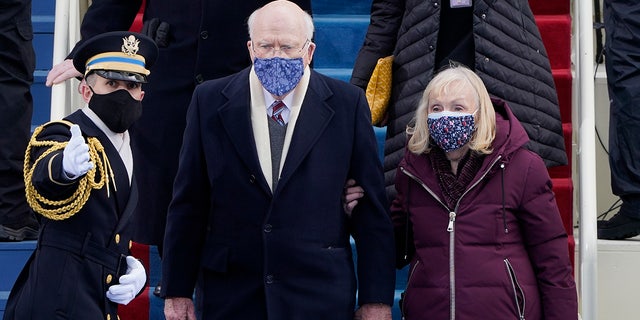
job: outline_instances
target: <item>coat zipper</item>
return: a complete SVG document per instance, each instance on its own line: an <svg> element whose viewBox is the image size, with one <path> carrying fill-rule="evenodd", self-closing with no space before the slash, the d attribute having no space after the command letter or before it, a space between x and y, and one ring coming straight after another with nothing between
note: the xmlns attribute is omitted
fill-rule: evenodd
<svg viewBox="0 0 640 320"><path fill-rule="evenodd" d="M450 299L450 320L455 320L456 302L455 287L456 289L455 278L455 222L459 206L461 201L468 192L473 189L484 179L494 166L503 156L498 155L479 179L468 188L466 189L457 202L454 211L450 210L435 194L422 180L408 171L402 166L400 166L400 170L409 177L418 183L438 202L449 212L449 222L447 226L447 232L449 232L449 249ZM407 286L410 284L407 281Z"/></svg>

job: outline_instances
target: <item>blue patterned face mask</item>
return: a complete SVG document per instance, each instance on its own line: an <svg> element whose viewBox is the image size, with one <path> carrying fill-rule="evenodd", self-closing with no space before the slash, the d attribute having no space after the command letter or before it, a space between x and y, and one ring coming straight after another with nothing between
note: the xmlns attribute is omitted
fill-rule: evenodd
<svg viewBox="0 0 640 320"><path fill-rule="evenodd" d="M446 152L449 152L458 149L464 145L470 140L474 130L474 118L473 114L458 112L442 111L444 112L433 113L428 115L427 123L430 135L437 145Z"/></svg>
<svg viewBox="0 0 640 320"><path fill-rule="evenodd" d="M267 91L275 96L282 96L295 88L298 84L304 72L304 64L302 58L290 59L288 58L274 57L264 59L256 58L254 62L254 70L259 80Z"/></svg>

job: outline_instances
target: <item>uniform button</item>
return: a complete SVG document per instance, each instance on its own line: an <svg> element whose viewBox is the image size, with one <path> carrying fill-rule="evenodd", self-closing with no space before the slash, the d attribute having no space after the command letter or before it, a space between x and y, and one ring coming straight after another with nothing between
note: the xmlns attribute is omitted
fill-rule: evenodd
<svg viewBox="0 0 640 320"><path fill-rule="evenodd" d="M264 227L264 232L268 233L272 231L272 225L268 224L267 223Z"/></svg>
<svg viewBox="0 0 640 320"><path fill-rule="evenodd" d="M436 7L438 7L440 5L436 2L434 2L433 6Z"/></svg>
<svg viewBox="0 0 640 320"><path fill-rule="evenodd" d="M202 74L197 74L195 77L196 82L198 83L202 83L204 80L204 76L203 78Z"/></svg>
<svg viewBox="0 0 640 320"><path fill-rule="evenodd" d="M255 175L251 174L250 177L249 181L251 184L255 183L256 178Z"/></svg>
<svg viewBox="0 0 640 320"><path fill-rule="evenodd" d="M209 35L208 31L203 31L200 33L200 37L203 39L207 39Z"/></svg>
<svg viewBox="0 0 640 320"><path fill-rule="evenodd" d="M433 51L434 50L434 46L433 45L429 45L429 47L428 47L430 51Z"/></svg>
<svg viewBox="0 0 640 320"><path fill-rule="evenodd" d="M128 248L131 249L132 247L132 243L133 243L131 239L129 242Z"/></svg>
<svg viewBox="0 0 640 320"><path fill-rule="evenodd" d="M489 62L489 58L487 57L485 57L484 61L487 62Z"/></svg>
<svg viewBox="0 0 640 320"><path fill-rule="evenodd" d="M484 12L481 16L481 17L484 21L486 19L486 15Z"/></svg>
<svg viewBox="0 0 640 320"><path fill-rule="evenodd" d="M107 314L106 316L106 320L110 320L111 318L110 314Z"/></svg>
<svg viewBox="0 0 640 320"><path fill-rule="evenodd" d="M272 275L267 275L265 279L266 283L268 284L272 284L274 281L274 276Z"/></svg>
<svg viewBox="0 0 640 320"><path fill-rule="evenodd" d="M119 244L120 240L120 235L118 234L115 235L115 240L116 244Z"/></svg>
<svg viewBox="0 0 640 320"><path fill-rule="evenodd" d="M108 274L106 278L106 284L110 284L112 282L113 276L110 274Z"/></svg>

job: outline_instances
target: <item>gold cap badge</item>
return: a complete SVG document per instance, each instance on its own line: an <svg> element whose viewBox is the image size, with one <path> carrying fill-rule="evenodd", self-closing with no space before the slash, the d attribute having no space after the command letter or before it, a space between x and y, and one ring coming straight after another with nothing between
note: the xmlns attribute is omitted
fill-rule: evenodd
<svg viewBox="0 0 640 320"><path fill-rule="evenodd" d="M136 55L139 49L139 45L138 47L140 40L136 39L134 35L129 35L128 37L122 38L123 42L123 44L121 48L122 52L128 55Z"/></svg>

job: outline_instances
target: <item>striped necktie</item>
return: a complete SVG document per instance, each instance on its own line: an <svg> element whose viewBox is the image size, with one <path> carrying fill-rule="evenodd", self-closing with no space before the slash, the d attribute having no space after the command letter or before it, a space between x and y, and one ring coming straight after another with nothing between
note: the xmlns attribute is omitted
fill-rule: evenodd
<svg viewBox="0 0 640 320"><path fill-rule="evenodd" d="M285 124L284 120L281 114L284 110L286 106L281 100L276 100L271 106L272 110L272 114L271 118L282 126L286 125Z"/></svg>

